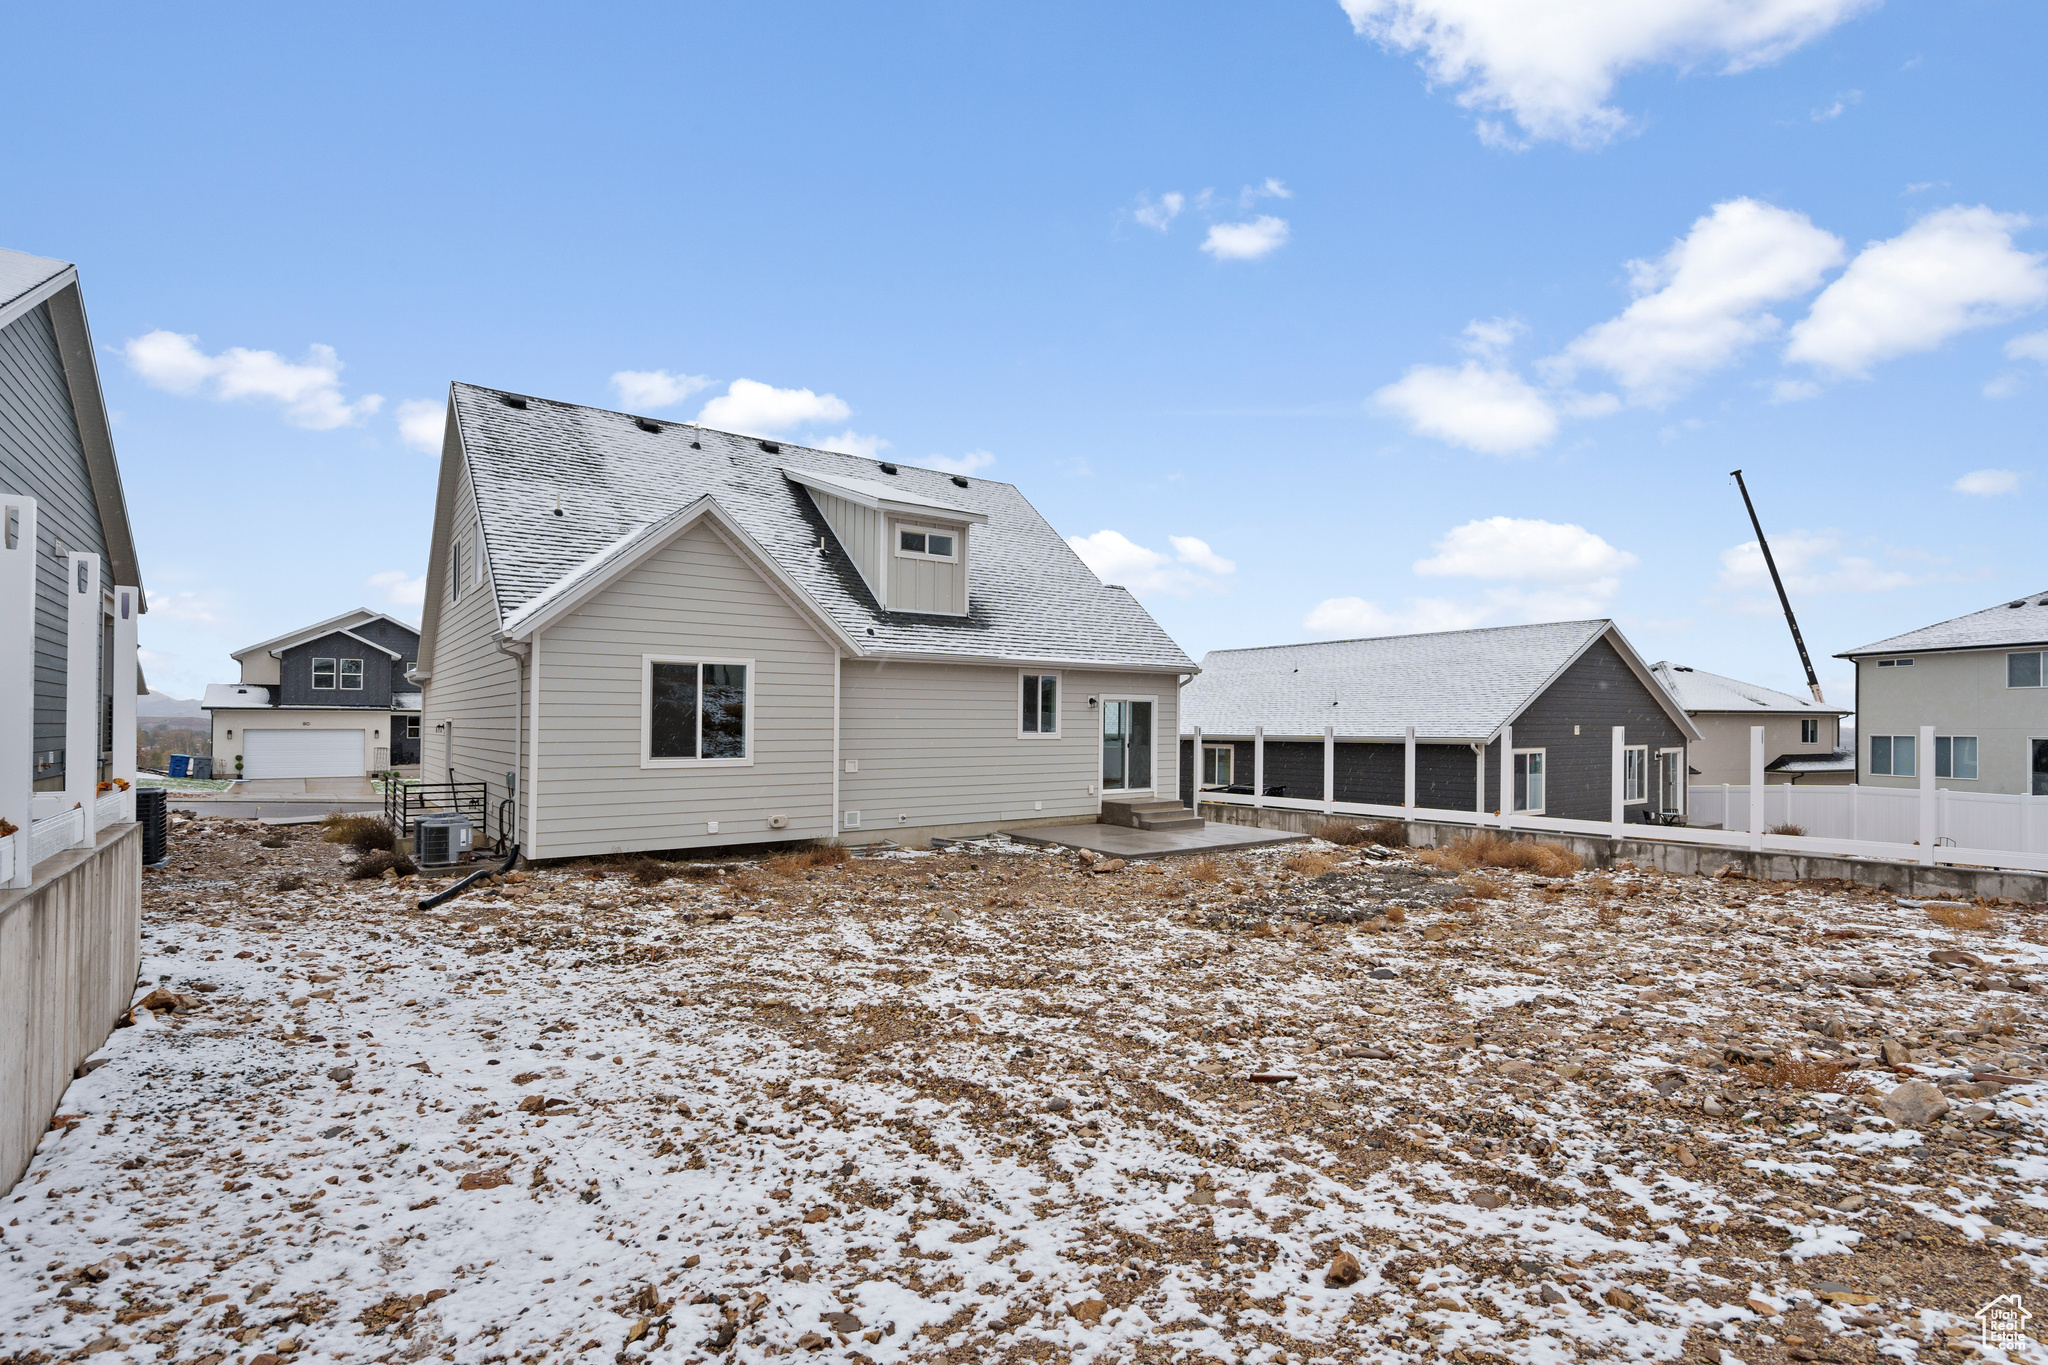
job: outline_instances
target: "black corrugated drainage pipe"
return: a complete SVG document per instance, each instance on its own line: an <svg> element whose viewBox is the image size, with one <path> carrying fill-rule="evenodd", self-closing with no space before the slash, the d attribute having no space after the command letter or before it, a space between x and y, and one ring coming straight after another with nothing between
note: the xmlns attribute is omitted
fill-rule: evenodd
<svg viewBox="0 0 2048 1365"><path fill-rule="evenodd" d="M520 856L520 847L515 844L504 862L495 872L487 867L470 874L440 893L417 902L416 909L422 911L429 910L457 897L481 879L496 875L501 876L513 870Z"/></svg>

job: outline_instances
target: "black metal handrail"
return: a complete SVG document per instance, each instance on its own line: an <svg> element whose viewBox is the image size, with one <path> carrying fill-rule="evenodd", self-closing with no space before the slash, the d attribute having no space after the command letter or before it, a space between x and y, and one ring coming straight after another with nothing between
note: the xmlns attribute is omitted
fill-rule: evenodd
<svg viewBox="0 0 2048 1365"><path fill-rule="evenodd" d="M465 815L472 821L478 843L488 840L490 824L489 784L483 781L431 783L403 781L387 784L385 791L385 818L399 838L411 838L413 823L421 816L457 813Z"/></svg>

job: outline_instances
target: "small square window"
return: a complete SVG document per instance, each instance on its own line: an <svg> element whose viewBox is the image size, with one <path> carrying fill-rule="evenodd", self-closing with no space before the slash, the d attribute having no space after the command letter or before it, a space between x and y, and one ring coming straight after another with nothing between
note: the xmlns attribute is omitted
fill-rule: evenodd
<svg viewBox="0 0 2048 1365"><path fill-rule="evenodd" d="M401 738L415 740L419 738L419 718L414 715L401 719L399 732Z"/></svg>
<svg viewBox="0 0 2048 1365"><path fill-rule="evenodd" d="M716 761L750 763L749 661L701 662L647 657L643 661L645 670L643 767Z"/></svg>
<svg viewBox="0 0 2048 1365"><path fill-rule="evenodd" d="M921 554L926 553L926 533L905 530L900 533L899 546L900 550Z"/></svg>
<svg viewBox="0 0 2048 1365"><path fill-rule="evenodd" d="M1874 775L1884 775L1900 777L1913 777L1917 775L1916 754L1916 737L1909 735L1872 735L1870 739L1870 772Z"/></svg>
<svg viewBox="0 0 2048 1365"><path fill-rule="evenodd" d="M2037 688L2043 686L2043 655L2039 651L2007 654L2008 676L2008 688Z"/></svg>
<svg viewBox="0 0 2048 1365"><path fill-rule="evenodd" d="M1956 736L1937 736L1935 742L1935 777L1974 781L1978 778L1978 743L1976 737Z"/></svg>
<svg viewBox="0 0 2048 1365"><path fill-rule="evenodd" d="M325 659L316 658L312 660L311 683L312 688L318 690L330 690L336 688L337 660L329 658Z"/></svg>
<svg viewBox="0 0 2048 1365"><path fill-rule="evenodd" d="M340 659L339 664L339 683L341 690L362 690L364 685L364 661L360 659Z"/></svg>

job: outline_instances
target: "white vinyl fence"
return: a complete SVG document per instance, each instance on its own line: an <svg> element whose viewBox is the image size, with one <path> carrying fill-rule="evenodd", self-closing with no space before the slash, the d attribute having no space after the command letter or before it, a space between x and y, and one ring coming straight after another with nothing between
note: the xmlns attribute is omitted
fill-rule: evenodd
<svg viewBox="0 0 2048 1365"><path fill-rule="evenodd" d="M1453 810L1417 805L1413 731L1406 744L1405 802L1399 806L1334 800L1334 735L1325 734L1324 798L1317 800L1197 790L1198 802L1379 818L1409 819L1493 829L1637 839L1766 852L2048 872L2048 798L1992 796L1937 790L1929 774L1917 789L1764 787L1764 729L1753 726L1751 750L1752 787L1765 791L1760 810L1751 810L1748 787L1690 787L1686 826L1623 824L1623 751L1627 742L1624 727L1614 727L1610 820L1561 819L1519 811ZM1263 789L1263 732L1255 733L1255 793ZM1789 823L1805 828L1804 836L1768 834L1766 828ZM1933 753L1932 727L1922 727L1921 753ZM1512 754L1512 729L1503 727L1499 753ZM1501 772L1499 790L1513 792L1512 770ZM1193 731L1196 754L1201 752L1201 731Z"/></svg>

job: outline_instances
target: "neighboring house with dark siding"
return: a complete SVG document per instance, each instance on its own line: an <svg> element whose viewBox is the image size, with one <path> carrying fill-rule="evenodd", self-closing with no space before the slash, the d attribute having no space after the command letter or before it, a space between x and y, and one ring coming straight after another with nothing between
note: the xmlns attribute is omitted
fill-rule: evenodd
<svg viewBox="0 0 2048 1365"><path fill-rule="evenodd" d="M1612 621L1594 620L1210 652L1182 693L1182 799L1193 805L1201 788L1251 794L1261 746L1265 796L1324 798L1326 729L1334 742L1331 800L1397 806L1404 802L1406 730L1413 726L1416 742L1416 805L1446 810L1501 810L1502 734L1512 745L1513 810L1564 818L1606 820L1611 814L1613 726L1626 727L1625 812L1630 821L1684 811L1688 747L1699 733Z"/></svg>
<svg viewBox="0 0 2048 1365"><path fill-rule="evenodd" d="M322 790L331 789L335 779L362 780L373 772L411 769L420 763L420 692L405 674L419 658L419 632L409 624L384 614L361 608L234 652L242 676L237 683L208 685L202 705L212 716L215 775L286 784L314 781Z"/></svg>

